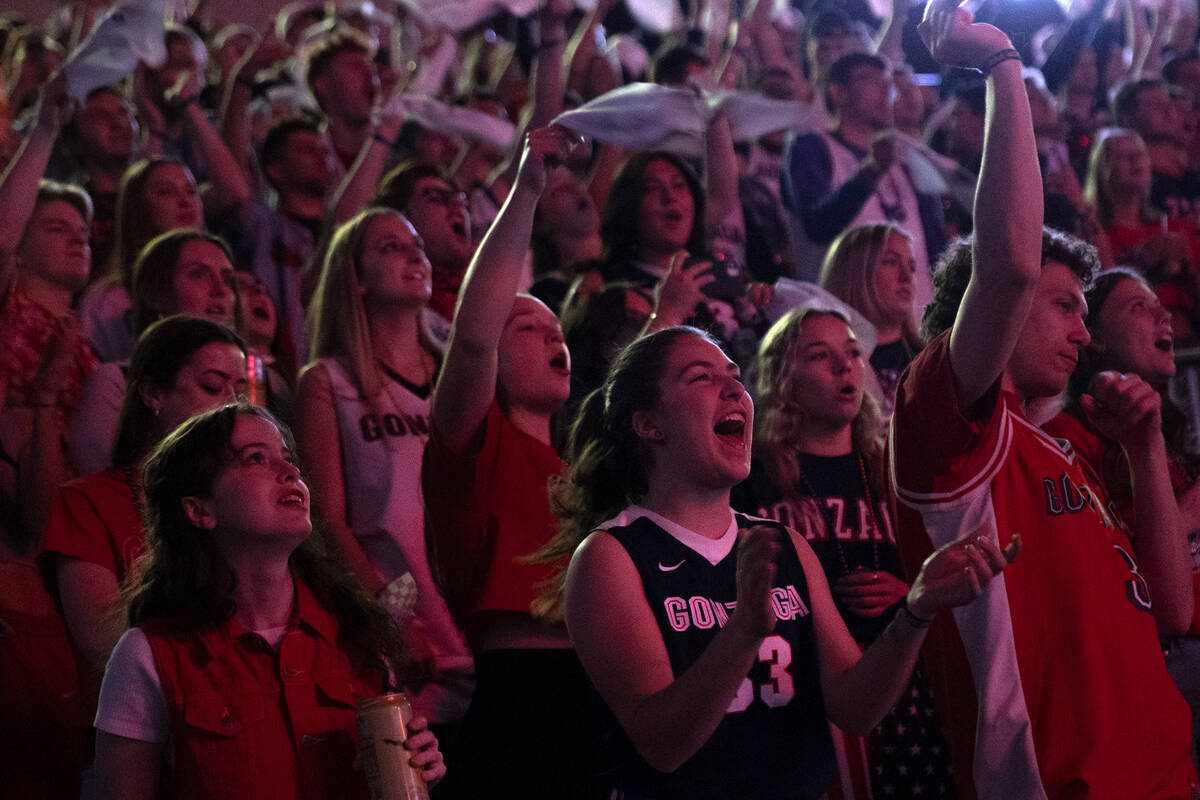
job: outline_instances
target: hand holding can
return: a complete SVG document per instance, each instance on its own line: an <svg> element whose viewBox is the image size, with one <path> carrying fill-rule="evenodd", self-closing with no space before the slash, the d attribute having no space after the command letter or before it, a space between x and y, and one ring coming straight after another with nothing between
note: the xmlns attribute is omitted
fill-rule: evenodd
<svg viewBox="0 0 1200 800"><path fill-rule="evenodd" d="M359 745L362 756L362 763L372 800L429 800L428 789L420 771L411 764L412 752L404 746L408 735L408 726L414 712L404 693L393 693L360 701L358 708Z"/></svg>

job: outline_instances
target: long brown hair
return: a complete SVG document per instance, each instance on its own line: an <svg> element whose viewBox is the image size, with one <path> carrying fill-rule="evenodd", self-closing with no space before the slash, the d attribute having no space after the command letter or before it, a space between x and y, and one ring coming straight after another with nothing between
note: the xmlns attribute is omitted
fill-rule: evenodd
<svg viewBox="0 0 1200 800"><path fill-rule="evenodd" d="M802 432L806 421L796 398L806 389L796 383L795 370L799 357L797 349L803 321L814 314L829 314L845 321L841 315L828 311L791 309L768 330L759 348L758 361L759 371L756 386L756 414L754 450L765 466L771 482L786 496L802 495L798 456ZM859 411L851 423L852 448L867 464L871 491L882 494L883 442L878 434L880 417L877 402L865 391Z"/></svg>
<svg viewBox="0 0 1200 800"><path fill-rule="evenodd" d="M182 315L175 315L154 323L144 331L137 341L126 377L126 389L120 412L116 436L111 458L114 467L134 468L153 445L154 413L145 403L141 392L148 384L165 389L173 385L179 373L199 350L210 344L231 344L246 353L246 344L236 333L220 324L206 319Z"/></svg>
<svg viewBox="0 0 1200 800"><path fill-rule="evenodd" d="M200 629L218 625L232 618L237 610L234 593L238 578L209 536L201 535L184 511L183 498L191 496L208 497L219 474L234 458L230 439L239 416L258 416L276 427L293 450L290 430L265 409L239 402L195 416L175 430L152 451L145 468L143 517L148 547L124 588L130 626L137 626L154 619L165 619ZM323 535L313 532L293 551L288 562L294 577L312 591L318 603L339 622L339 644L363 667L380 669L385 682L390 674L401 675L408 662L401 632L389 614L376 603L337 555L325 547Z"/></svg>
<svg viewBox="0 0 1200 800"><path fill-rule="evenodd" d="M134 276L133 265L143 247L157 235L164 232L154 227L154 218L146 196L149 179L155 170L164 165L173 165L188 169L183 162L165 156L156 156L137 161L128 167L123 175L118 188L114 221L112 248L107 273L108 278L132 293Z"/></svg>
<svg viewBox="0 0 1200 800"><path fill-rule="evenodd" d="M659 402L659 383L674 343L686 336L696 336L716 345L716 341L699 329L681 326L662 330L634 341L615 360L603 385L587 396L572 427L567 458L569 468L565 479L551 493L551 507L560 519L559 533L531 557L535 560L560 563L556 572L540 587L541 593L532 606L535 613L552 619L563 620L562 596L566 578L566 560L596 526L638 501L648 492L647 451L633 428L634 412L654 408Z"/></svg>

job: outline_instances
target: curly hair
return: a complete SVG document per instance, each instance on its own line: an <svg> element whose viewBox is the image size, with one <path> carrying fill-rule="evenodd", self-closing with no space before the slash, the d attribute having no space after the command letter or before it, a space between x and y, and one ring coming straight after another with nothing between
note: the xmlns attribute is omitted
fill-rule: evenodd
<svg viewBox="0 0 1200 800"><path fill-rule="evenodd" d="M943 253L937 264L933 281L934 293L933 300L925 309L922 324L924 338L929 341L952 327L971 276L973 267L972 238L963 238L952 243ZM1043 265L1050 260L1068 267L1079 278L1085 289L1089 287L1100 266L1099 258L1095 247L1071 235L1049 228L1043 228L1041 260Z"/></svg>
<svg viewBox="0 0 1200 800"><path fill-rule="evenodd" d="M775 322L763 338L758 353L758 374L756 385L755 455L761 459L773 484L785 495L800 493L799 448L805 417L796 399L807 389L798 383L795 373L800 354L797 350L803 321L816 314L828 314L850 324L842 315L827 311L792 309ZM872 491L879 495L884 493L879 481L883 471L883 441L879 434L880 412L877 402L869 393L864 392L859 410L851 424L852 449L870 466L869 475Z"/></svg>
<svg viewBox="0 0 1200 800"><path fill-rule="evenodd" d="M570 465L565 479L550 491L551 506L560 520L559 532L545 545L528 558L533 561L560 562L556 572L539 587L540 593L532 606L535 614L562 621L564 612L562 604L567 565L565 561L595 527L641 499L650 488L646 465L649 453L633 428L634 413L656 407L660 397L659 382L675 342L690 335L719 346L707 333L695 328L682 326L665 329L638 339L625 348L614 362L603 385L585 398L571 431L566 461Z"/></svg>
<svg viewBox="0 0 1200 800"><path fill-rule="evenodd" d="M163 440L150 455L145 468L143 520L149 547L130 574L124 589L130 627L158 618L200 628L218 625L232 618L237 611L234 593L238 578L210 536L200 536L183 509L183 497L209 495L218 476L235 457L230 440L238 417L257 416L277 428L290 448L292 444L291 432L265 409L238 402L192 417ZM401 632L389 614L375 602L336 554L326 548L320 533L310 534L291 555L288 563L295 578L309 588L320 605L339 621L339 645L363 668L379 670L386 683L390 674L401 675L408 664Z"/></svg>

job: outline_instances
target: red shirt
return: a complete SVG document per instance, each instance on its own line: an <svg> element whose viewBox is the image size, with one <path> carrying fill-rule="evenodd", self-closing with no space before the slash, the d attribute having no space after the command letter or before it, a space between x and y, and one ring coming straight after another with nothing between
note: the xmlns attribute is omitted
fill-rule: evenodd
<svg viewBox="0 0 1200 800"><path fill-rule="evenodd" d="M1132 250L1158 236L1169 233L1178 234L1187 246L1192 270L1200 268L1200 240L1197 236L1194 221L1183 216L1169 219L1165 218L1159 221L1142 223L1135 226L1111 226L1103 231L1109 239L1114 257L1119 263L1128 262Z"/></svg>
<svg viewBox="0 0 1200 800"><path fill-rule="evenodd" d="M514 611L528 614L539 583L551 575L551 565L519 561L548 542L557 529L557 521L548 504L548 484L561 475L564 465L554 448L515 428L493 401L479 436L478 450L462 454L452 453L442 442L436 427L431 432L422 465L422 485L425 500L431 561L436 573L440 572L447 603L461 628L470 635L474 615L481 611Z"/></svg>
<svg viewBox="0 0 1200 800"><path fill-rule="evenodd" d="M908 563L916 566L934 548L981 528L1003 547L1019 531L1024 546L1020 555L975 602L939 619L925 646L932 682L944 716L962 796L1003 797L1188 798L1195 775L1189 755L1191 735L1188 708L1167 674L1144 581L1137 571L1133 548L1098 479L1068 443L1051 438L1025 418L1019 398L995 385L968 416L959 406L948 355L949 335L942 335L916 358L900 384L891 432L891 477L898 501L898 541Z"/></svg>
<svg viewBox="0 0 1200 800"><path fill-rule="evenodd" d="M166 699L174 764L166 781L165 797L231 800L259 798L366 798L368 794L362 772L352 767L357 751L356 711L358 700L382 694L382 677L356 672L348 656L337 646L338 624L301 582L297 581L294 618L277 651L235 619L204 631L189 630L159 619L142 626L150 645Z"/></svg>
<svg viewBox="0 0 1200 800"><path fill-rule="evenodd" d="M110 469L70 481L60 486L50 506L42 550L75 558L104 567L114 573L118 580L123 580L133 560L145 550L145 537L133 490L124 470Z"/></svg>
<svg viewBox="0 0 1200 800"><path fill-rule="evenodd" d="M1063 412L1042 427L1051 435L1067 439L1098 475L1103 473L1105 459L1115 448L1120 449L1117 443L1102 436L1086 422L1067 412ZM1194 561L1192 575L1195 607L1193 619L1188 634L1200 636L1200 567ZM1173 485L1177 499L1191 485L1177 462L1173 458L1169 463ZM1124 519L1132 519L1132 498L1115 497L1118 511Z"/></svg>
<svg viewBox="0 0 1200 800"><path fill-rule="evenodd" d="M0 316L0 379L0 383L7 391L5 402L7 406L21 406L29 401L31 385L50 339L56 330L57 320L54 315L27 295L15 280L11 285ZM81 339L70 371L57 402L60 419L65 427L78 403L84 379L96 368L98 362L89 344Z"/></svg>
<svg viewBox="0 0 1200 800"><path fill-rule="evenodd" d="M44 798L48 800L74 800L79 797L79 776L90 758L88 703L81 699L79 689L80 667L71 649L64 623L43 587L39 571L31 561L0 559L0 796L15 798Z"/></svg>

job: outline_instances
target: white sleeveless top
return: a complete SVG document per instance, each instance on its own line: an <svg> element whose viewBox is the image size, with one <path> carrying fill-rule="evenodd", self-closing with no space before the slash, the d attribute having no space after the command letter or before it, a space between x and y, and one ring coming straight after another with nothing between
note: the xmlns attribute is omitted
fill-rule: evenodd
<svg viewBox="0 0 1200 800"><path fill-rule="evenodd" d="M925 307L932 299L932 276L916 194L911 181L903 166L905 159L902 145L897 155L896 163L878 179L873 192L846 229L863 225L893 222L911 237L916 269L914 280L914 312L918 321ZM799 217L789 214L792 221L796 268L805 280L817 281L829 245L809 241ZM829 133L823 133L822 137L829 152L832 166L831 189L842 186L858 173L861 159ZM903 210L903 221L890 218L884 207ZM900 215L893 210L892 217Z"/></svg>
<svg viewBox="0 0 1200 800"><path fill-rule="evenodd" d="M436 723L461 720L473 689L473 662L464 637L455 625L447 607L432 578L425 547L423 498L421 492L421 464L429 432L430 394L395 380L387 380L378 413L363 399L348 370L334 357L321 359L329 374L339 430L347 521L363 551L387 584L408 572L412 574L417 591L414 613L424 630L444 681L410 697L414 708Z"/></svg>

